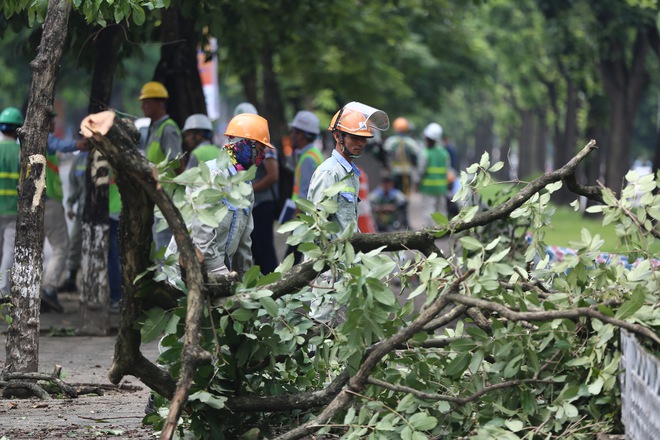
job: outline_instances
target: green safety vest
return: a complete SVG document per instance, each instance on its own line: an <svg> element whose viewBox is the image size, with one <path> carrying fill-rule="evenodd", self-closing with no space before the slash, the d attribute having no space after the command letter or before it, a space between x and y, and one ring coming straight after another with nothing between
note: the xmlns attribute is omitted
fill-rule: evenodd
<svg viewBox="0 0 660 440"><path fill-rule="evenodd" d="M420 190L421 194L438 195L444 195L447 191L448 183L447 174L448 154L444 148L434 147L423 151L427 159L423 177L421 181Z"/></svg>
<svg viewBox="0 0 660 440"><path fill-rule="evenodd" d="M63 200L63 194L62 183L59 172L59 158L56 153L52 154L47 153L46 156L47 165L46 174L46 196L51 199L61 201Z"/></svg>
<svg viewBox="0 0 660 440"><path fill-rule="evenodd" d="M120 195L113 173L111 170L110 175L110 179L108 191L109 207L109 214L117 214L121 213L122 203Z"/></svg>
<svg viewBox="0 0 660 440"><path fill-rule="evenodd" d="M13 214L14 216L17 212L18 193L17 189L20 173L20 148L19 144L12 140L4 140L0 142L0 215Z"/></svg>
<svg viewBox="0 0 660 440"><path fill-rule="evenodd" d="M163 151L161 145L161 140L165 126L169 125L174 127L179 134L180 134L179 128L175 122L170 118L168 118L160 124L153 133L151 137L151 141L147 147L147 151L146 156L148 160L152 163L159 163L166 159L166 152Z"/></svg>
<svg viewBox="0 0 660 440"><path fill-rule="evenodd" d="M298 194L300 186L300 182L302 171L302 165L305 159L310 158L314 161L317 168L323 161L323 157L320 151L316 147L312 147L300 156L295 168L294 177L294 184L292 192L292 200L295 200L299 197Z"/></svg>
<svg viewBox="0 0 660 440"><path fill-rule="evenodd" d="M217 159L220 150L218 146L211 144L204 144L200 145L193 150L192 153L198 160L198 162L205 162L210 160Z"/></svg>

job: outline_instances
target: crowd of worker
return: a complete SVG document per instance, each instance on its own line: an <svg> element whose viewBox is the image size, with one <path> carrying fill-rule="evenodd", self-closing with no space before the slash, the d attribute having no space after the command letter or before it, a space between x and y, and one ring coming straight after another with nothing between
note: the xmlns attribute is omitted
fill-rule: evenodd
<svg viewBox="0 0 660 440"><path fill-rule="evenodd" d="M235 271L240 275L256 264L264 274L272 272L286 255L293 253L297 264L304 256L293 246L289 246L285 255L277 256L274 232L278 219L283 222L300 214L294 201L305 198L317 205L329 197L337 202L337 210L329 217L340 229L366 233L404 230L410 227L408 215L410 197L414 193L421 194L425 226L434 226L433 214L453 215L454 204L451 199L457 188L456 170L459 166L456 151L437 122L431 122L422 131L420 140L414 138L410 121L400 116L391 123L387 112L359 102L350 102L337 110L328 127L321 127L318 116L308 109L297 112L289 124L288 140L293 153L285 158L271 140L268 123L249 102L238 105L223 134L225 143L215 144L216 134L212 121L204 114L189 115L181 129L166 111L169 92L160 82L151 81L143 85L139 98L143 114L149 121L146 137L140 146L146 159L155 164L168 163L167 172L171 177L205 162L213 174L229 176L256 166L248 209L236 207L223 198L229 213L214 229L195 217L188 226L194 243L203 257L206 271L219 274ZM84 140L62 141L51 132L48 139L46 185L45 230L52 252L42 278L41 294L42 312L63 310L57 292L77 292L76 278L81 262L81 221L84 208L88 143ZM18 108L8 107L0 113L0 220L0 296L10 296L10 270L13 263L20 167L20 148L16 131L24 124L24 116ZM121 198L112 178L109 193L110 245L108 255L108 271L111 309L117 310L121 296L118 238ZM176 253L176 243L156 208L153 228L154 260L166 253ZM64 199L57 154L77 151L68 175L69 191ZM357 160L367 153L379 162L378 185L370 190L367 174ZM280 194L279 178L282 171L292 173L292 194ZM332 150L324 151L321 130L328 130L332 137ZM221 150L228 152L231 160L228 168L222 168L217 158ZM329 196L325 190L341 180L347 185L340 191ZM394 133L385 139L382 134L391 128ZM68 231L65 215L72 223Z"/></svg>

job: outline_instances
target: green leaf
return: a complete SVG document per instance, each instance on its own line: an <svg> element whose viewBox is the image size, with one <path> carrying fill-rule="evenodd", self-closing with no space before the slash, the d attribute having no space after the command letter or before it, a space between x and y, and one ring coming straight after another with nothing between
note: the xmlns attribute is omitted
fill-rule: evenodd
<svg viewBox="0 0 660 440"><path fill-rule="evenodd" d="M273 317L277 317L279 313L279 308L275 300L274 300L270 297L264 297L259 299L259 301L268 313L269 315Z"/></svg>
<svg viewBox="0 0 660 440"><path fill-rule="evenodd" d="M483 249L483 245L476 239L470 236L464 236L466 237L461 237L459 240L464 249L471 250L479 250Z"/></svg>
<svg viewBox="0 0 660 440"><path fill-rule="evenodd" d="M305 199L300 198L295 201L297 207L302 211L306 213L312 213L316 211L316 206L311 202Z"/></svg>
<svg viewBox="0 0 660 440"><path fill-rule="evenodd" d="M162 308L153 308L146 312L147 317L144 323L140 329L141 337L143 343L148 343L153 341L161 335L170 319L169 313L166 313Z"/></svg>
<svg viewBox="0 0 660 440"><path fill-rule="evenodd" d="M490 339L487 333L482 329L478 327L468 327L466 330L467 333L475 339L479 341L486 341Z"/></svg>
<svg viewBox="0 0 660 440"><path fill-rule="evenodd" d="M471 359L471 355L469 352L460 354L453 359L445 369L445 373L450 376L456 376L460 375L465 371L469 364Z"/></svg>
<svg viewBox="0 0 660 440"><path fill-rule="evenodd" d="M432 417L425 413L416 413L409 419L409 423L417 430L427 431L431 430L436 427L438 420L434 417Z"/></svg>
<svg viewBox="0 0 660 440"><path fill-rule="evenodd" d="M645 296L644 292L640 289L635 291L630 299L622 304L617 311L615 317L619 319L624 320L631 316L641 308L644 304L645 300Z"/></svg>
<svg viewBox="0 0 660 440"><path fill-rule="evenodd" d="M505 422L505 426L510 430L513 432L517 432L523 429L524 425L522 421L517 419L515 420L506 420Z"/></svg>
<svg viewBox="0 0 660 440"><path fill-rule="evenodd" d="M132 5L133 11L133 15L132 15L134 23L139 26L143 25L145 21L146 16L144 10L138 5L134 4Z"/></svg>
<svg viewBox="0 0 660 440"><path fill-rule="evenodd" d="M226 397L215 395L205 391L199 391L190 395L188 399L189 401L193 401L198 400L214 408L219 409L223 409L228 398Z"/></svg>
<svg viewBox="0 0 660 440"><path fill-rule="evenodd" d="M461 353L470 351L476 347L476 343L472 340L467 338L462 338L457 340L450 343L450 348L455 351Z"/></svg>
<svg viewBox="0 0 660 440"><path fill-rule="evenodd" d="M253 315L252 311L247 309L241 308L234 310L231 314L232 318L237 321L242 322L248 321L252 316Z"/></svg>

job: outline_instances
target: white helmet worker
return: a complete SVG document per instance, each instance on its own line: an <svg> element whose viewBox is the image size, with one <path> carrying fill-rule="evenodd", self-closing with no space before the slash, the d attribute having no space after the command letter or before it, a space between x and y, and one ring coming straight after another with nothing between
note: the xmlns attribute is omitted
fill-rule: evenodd
<svg viewBox="0 0 660 440"><path fill-rule="evenodd" d="M258 111L254 105L248 102L242 102L235 107L233 116L236 116L243 113L254 114L258 115Z"/></svg>
<svg viewBox="0 0 660 440"><path fill-rule="evenodd" d="M443 130L441 126L434 122L427 125L423 132L425 137L436 142L440 142L442 136Z"/></svg>
<svg viewBox="0 0 660 440"><path fill-rule="evenodd" d="M207 115L203 114L193 114L188 117L185 121L182 131L183 132L194 129L199 130L204 130L213 131L213 127L211 122Z"/></svg>
<svg viewBox="0 0 660 440"><path fill-rule="evenodd" d="M293 120L290 124L290 127L295 128L302 131L316 135L320 135L319 121L318 117L312 112L303 110L303 111L298 111Z"/></svg>

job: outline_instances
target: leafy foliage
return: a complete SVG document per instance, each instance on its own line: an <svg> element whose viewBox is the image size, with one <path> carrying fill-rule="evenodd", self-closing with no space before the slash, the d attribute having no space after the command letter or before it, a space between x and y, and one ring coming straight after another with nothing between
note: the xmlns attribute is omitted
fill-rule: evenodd
<svg viewBox="0 0 660 440"><path fill-rule="evenodd" d="M416 320L424 309L444 300L466 313L465 297L477 302L484 321L469 313L444 322L442 317L455 311L447 308L405 343L388 352L370 373L367 386L328 425L318 426L318 434L334 432L346 438L409 439L436 437L505 438L518 439L552 435L564 438L587 438L598 432L619 432L620 399L617 384L620 354L617 327L614 323L585 316L554 318L552 313L587 308L597 310L602 316L659 330L658 279L650 264L651 255L642 253L653 243L652 231L660 208L660 196L653 195L659 180L628 178L636 183L619 201L609 192L605 204L591 209L605 213L604 222L620 222L620 239L628 246L630 262L638 255L646 257L634 267L596 262L603 241L584 229L580 242L576 242L577 255L552 264L543 253L543 228L551 224L550 194L561 186L553 183L520 205L506 220L473 228L470 232L452 235L453 250L449 255L355 250L348 235L327 219L338 207L329 199L319 205L297 201L303 215L280 227L322 274L311 284L291 294L275 297L268 287L291 269L291 259L285 260L275 273L264 277L253 267L236 286L232 296L216 302L206 311L201 345L212 354L212 362L199 367L180 429L197 437L212 434L214 438L235 438L241 435L267 436L310 419L321 408L292 405L301 393L324 390L346 370L350 376L359 375L370 352ZM160 360L175 376L180 369L186 304L178 308L144 316L142 331L164 330ZM485 156L461 175L463 190L458 196L467 205L448 226L473 219L478 210L498 206L498 200L479 200L479 194L493 182L491 175L502 167ZM277 411L261 409L259 404L235 412L231 404L242 397L292 396L289 406ZM163 424L164 408L146 419L157 429ZM526 319L507 319L507 310L521 314L535 312ZM232 184L227 194L239 198L241 192ZM458 295L450 287L462 276ZM194 179L210 179L202 169ZM341 189L342 182L327 191L328 195ZM636 199L633 192L642 189L645 195ZM425 305L420 309L413 304L421 298ZM179 176L179 184L192 176ZM169 403L159 397L160 407Z"/></svg>

